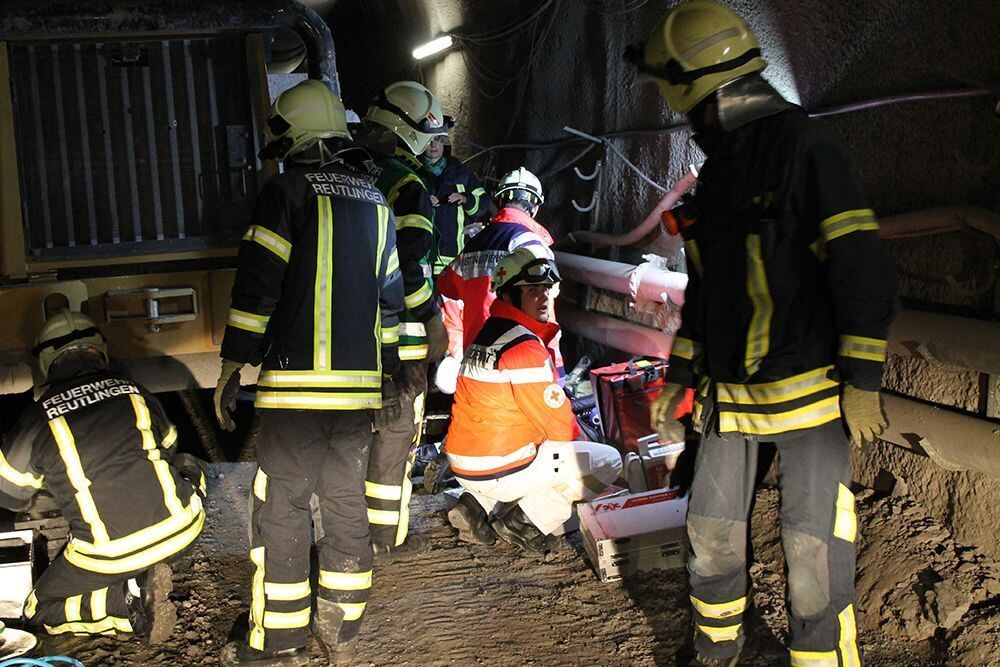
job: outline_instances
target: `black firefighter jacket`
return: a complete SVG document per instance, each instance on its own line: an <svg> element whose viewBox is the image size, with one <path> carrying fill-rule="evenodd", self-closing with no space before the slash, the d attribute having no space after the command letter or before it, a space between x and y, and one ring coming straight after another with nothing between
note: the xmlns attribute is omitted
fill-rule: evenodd
<svg viewBox="0 0 1000 667"><path fill-rule="evenodd" d="M251 225L243 238L221 354L225 359L261 366L255 404L257 408L347 410L380 409L383 366L391 373L398 364L399 313L403 306L403 290L397 254L394 217L383 196L360 169L338 161L322 167L293 167L269 181L258 197Z"/></svg>
<svg viewBox="0 0 1000 667"><path fill-rule="evenodd" d="M710 425L722 433L735 432L756 436L778 436L826 424L840 418L840 383L847 383L864 390L879 390L887 346L886 339L895 306L895 279L878 232L878 223L855 181L844 155L820 122L809 119L800 108L794 107L709 137L697 137L708 157L700 174L696 197L698 221L684 232L689 275L681 326L673 347L668 379L691 387L698 383L701 406L714 402L716 419Z"/></svg>
<svg viewBox="0 0 1000 667"><path fill-rule="evenodd" d="M14 510L26 509L34 493L43 489L51 493L69 524L71 537L63 553L70 563L85 570L105 574L120 574L145 569L183 550L200 534L205 518L200 494L204 494L204 479L199 470L193 485L171 464L176 452L177 431L154 396L130 379L110 371L100 371L54 384L25 412L14 430L5 437L0 452L0 504Z"/></svg>

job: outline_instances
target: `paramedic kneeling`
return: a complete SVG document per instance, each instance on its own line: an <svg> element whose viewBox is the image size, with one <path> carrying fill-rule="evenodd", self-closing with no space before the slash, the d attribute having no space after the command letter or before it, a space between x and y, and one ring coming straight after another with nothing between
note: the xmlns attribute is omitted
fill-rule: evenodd
<svg viewBox="0 0 1000 667"><path fill-rule="evenodd" d="M550 321L549 292L561 280L553 260L539 257L528 249L517 249L495 267L491 283L499 298L492 304L488 320L465 353L460 372L446 448L451 467L465 491L448 516L462 540L481 544L493 544L493 531L504 540L530 553L544 553L554 542L546 537L576 529L573 503L594 498L619 476L622 467L619 452L610 446L577 440L581 434L567 397L559 385L548 344L560 329Z"/></svg>

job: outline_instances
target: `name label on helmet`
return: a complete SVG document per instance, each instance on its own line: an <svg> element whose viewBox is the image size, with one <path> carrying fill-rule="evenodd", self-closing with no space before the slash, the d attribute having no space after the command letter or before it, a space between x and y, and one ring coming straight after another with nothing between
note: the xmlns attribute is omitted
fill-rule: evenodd
<svg viewBox="0 0 1000 667"><path fill-rule="evenodd" d="M128 381L120 378L109 378L103 380L77 386L55 395L43 401L42 406L45 411L47 418L51 420L75 410L89 406L114 397L140 393L139 389Z"/></svg>
<svg viewBox="0 0 1000 667"><path fill-rule="evenodd" d="M384 204L385 200L381 192L366 179L351 175L333 172L311 172L304 175L311 184L313 191L318 195L343 197L380 204Z"/></svg>

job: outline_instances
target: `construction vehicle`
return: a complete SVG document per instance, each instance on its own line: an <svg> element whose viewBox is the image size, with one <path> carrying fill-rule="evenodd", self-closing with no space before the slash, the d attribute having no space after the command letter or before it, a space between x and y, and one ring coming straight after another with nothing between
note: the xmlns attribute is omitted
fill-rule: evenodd
<svg viewBox="0 0 1000 667"><path fill-rule="evenodd" d="M314 11L292 0L272 2L136 2L25 3L0 9L0 395L21 392L32 386L32 339L47 315L64 306L83 310L100 323L113 355L129 374L156 392L214 386L218 373L218 357L235 271L237 246L249 220L256 194L276 168L256 157L271 99L307 76L324 81L339 94L332 38L326 24ZM306 73L288 74L304 57Z"/></svg>

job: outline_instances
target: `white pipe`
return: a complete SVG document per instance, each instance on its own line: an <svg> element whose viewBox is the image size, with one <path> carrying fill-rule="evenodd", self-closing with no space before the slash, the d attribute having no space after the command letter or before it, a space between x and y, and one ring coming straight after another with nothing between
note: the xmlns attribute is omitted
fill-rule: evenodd
<svg viewBox="0 0 1000 667"><path fill-rule="evenodd" d="M640 225L623 235L614 235L595 232L583 231L572 232L569 236L570 240L592 244L596 247L612 245L617 246L625 246L637 243L659 226L662 212L672 209L683 195L697 183L697 166L693 166L671 187L660 201L647 216Z"/></svg>
<svg viewBox="0 0 1000 667"><path fill-rule="evenodd" d="M938 465L949 470L974 470L996 477L1000 477L1000 424L889 394L883 394L883 401L889 424L887 430L879 437L883 440L920 453L925 453Z"/></svg>
<svg viewBox="0 0 1000 667"><path fill-rule="evenodd" d="M1000 244L1000 215L988 209L974 206L947 206L910 212L879 219L879 236L885 239L893 239L913 237L971 228L991 236Z"/></svg>
<svg viewBox="0 0 1000 667"><path fill-rule="evenodd" d="M687 274L663 270L647 264L637 266L629 264L594 258L562 252L556 252L555 256L561 275L573 281L621 294L637 296L659 303L669 303L679 308L684 302L684 293L687 283Z"/></svg>
<svg viewBox="0 0 1000 667"><path fill-rule="evenodd" d="M674 336L657 330L580 309L570 304L560 303L557 311L560 324L564 330L629 354L667 358L672 347Z"/></svg>

